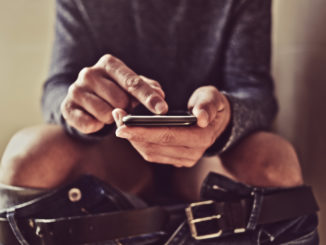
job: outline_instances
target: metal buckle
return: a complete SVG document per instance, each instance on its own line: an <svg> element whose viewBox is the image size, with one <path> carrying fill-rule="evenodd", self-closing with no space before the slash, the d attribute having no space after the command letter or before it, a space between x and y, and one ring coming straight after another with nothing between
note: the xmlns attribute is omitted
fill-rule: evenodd
<svg viewBox="0 0 326 245"><path fill-rule="evenodd" d="M190 204L186 209L186 214L188 221L188 222L193 239L194 238L197 240L201 240L215 238L220 237L223 232L220 228L217 232L208 234L200 235L198 235L196 224L199 223L216 219L217 220L221 219L222 215L219 214L201 218L196 218L195 220L193 213L193 208L196 207L201 206L210 205L214 203L214 201L210 200L206 201L194 203Z"/></svg>

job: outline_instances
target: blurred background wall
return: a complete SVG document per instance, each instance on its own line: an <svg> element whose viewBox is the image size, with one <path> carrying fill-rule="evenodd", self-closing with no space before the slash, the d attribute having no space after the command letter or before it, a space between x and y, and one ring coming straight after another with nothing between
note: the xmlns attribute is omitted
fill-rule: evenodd
<svg viewBox="0 0 326 245"><path fill-rule="evenodd" d="M274 0L273 71L276 82L276 90L280 105L280 112L275 124L277 131L292 142L298 151L302 165L306 182L313 186L319 202L322 209L326 209L326 193L323 189L326 185L326 168L325 164L326 142L326 79L326 0ZM54 10L54 0L0 0L0 142L0 157L11 135L16 131L21 128L42 122L40 111L40 105L41 87L47 72L53 34ZM321 225L320 223L321 244L326 244L326 212L326 211L320 211Z"/></svg>
<svg viewBox="0 0 326 245"><path fill-rule="evenodd" d="M54 18L54 0L0 0L0 155L1 155L8 140L14 132L23 127L41 122L40 101L41 87L46 75L48 69L52 38Z"/></svg>
<svg viewBox="0 0 326 245"><path fill-rule="evenodd" d="M276 91L279 99L280 107L280 111L276 123L277 131L291 141L295 146L298 152L302 165L304 176L306 183L312 185L319 202L322 209L320 213L320 225L319 229L322 240L321 245L326 244L326 154L326 45L326 0L277 0L274 2L273 71L276 83Z"/></svg>

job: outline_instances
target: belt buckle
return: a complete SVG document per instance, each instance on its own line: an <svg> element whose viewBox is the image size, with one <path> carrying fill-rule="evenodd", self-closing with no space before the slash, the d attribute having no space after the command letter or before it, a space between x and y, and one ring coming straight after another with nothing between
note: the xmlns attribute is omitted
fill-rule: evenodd
<svg viewBox="0 0 326 245"><path fill-rule="evenodd" d="M214 203L214 201L213 200L209 200L207 201L199 202L190 204L185 210L188 221L188 222L193 239L194 238L197 240L202 240L207 239L216 238L220 237L223 233L224 232L220 229L213 233L206 234L202 235L198 235L198 233L196 225L199 223L209 221L214 219L218 220L222 218L222 215L220 214L199 218L194 218L193 209L194 207L210 205Z"/></svg>

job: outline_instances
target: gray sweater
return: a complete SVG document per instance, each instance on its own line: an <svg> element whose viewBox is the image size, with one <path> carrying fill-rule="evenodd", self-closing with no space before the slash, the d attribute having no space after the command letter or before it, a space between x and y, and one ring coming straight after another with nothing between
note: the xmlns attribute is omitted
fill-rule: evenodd
<svg viewBox="0 0 326 245"><path fill-rule="evenodd" d="M226 94L230 102L232 110L232 119L228 128L211 149L214 153L226 150L244 136L256 130L268 129L277 111L277 107L273 92L273 81L270 75L270 50L271 0L57 0L56 21L56 33L49 77L44 86L42 102L44 118L47 122L61 124L73 135L88 139L105 137L113 126L108 126L95 134L84 135L67 125L60 112L60 104L66 95L69 85L75 81L80 70L84 67L94 65L103 54L110 53L122 60L137 73L154 79L160 82L166 94L169 107L173 109L186 109L187 102L192 92L198 87L210 84L215 86Z"/></svg>

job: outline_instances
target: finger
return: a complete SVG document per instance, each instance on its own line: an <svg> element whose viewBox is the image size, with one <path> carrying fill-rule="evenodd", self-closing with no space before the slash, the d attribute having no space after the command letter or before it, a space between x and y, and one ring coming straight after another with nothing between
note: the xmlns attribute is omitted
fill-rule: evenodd
<svg viewBox="0 0 326 245"><path fill-rule="evenodd" d="M98 131L102 128L104 127L104 123L101 122L97 120L77 106L72 104L68 105L67 103L63 103L61 107L62 116L63 116L68 124L76 129L81 132L85 134L93 133Z"/></svg>
<svg viewBox="0 0 326 245"><path fill-rule="evenodd" d="M196 106L195 106L192 111L192 113L197 119L197 125L202 128L204 128L208 126L210 122L210 120L209 115L205 109L200 108Z"/></svg>
<svg viewBox="0 0 326 245"><path fill-rule="evenodd" d="M142 75L140 75L141 80L142 79L150 85L154 89L164 98L165 98L165 94L159 82L156 81L152 79L146 77Z"/></svg>
<svg viewBox="0 0 326 245"><path fill-rule="evenodd" d="M122 118L128 114L123 110L118 108L116 110L115 108L112 112L112 115L115 121L117 128L121 127L123 124Z"/></svg>
<svg viewBox="0 0 326 245"><path fill-rule="evenodd" d="M100 60L97 65L103 67L108 75L116 82L126 91L133 96L138 100L147 108L152 112L158 114L162 114L168 112L168 106L161 94L154 89L121 61L111 55L104 55Z"/></svg>
<svg viewBox="0 0 326 245"><path fill-rule="evenodd" d="M81 87L88 90L97 95L115 108L125 108L130 104L130 99L128 95L121 87L104 76L103 70L97 68L91 67L93 68L84 68L79 74L76 84L75 82L76 87Z"/></svg>
<svg viewBox="0 0 326 245"><path fill-rule="evenodd" d="M214 120L218 112L224 108L224 104L222 100L221 95L215 87L211 86L205 86L207 87L202 87L198 89L194 92L189 100L188 105L188 109L192 109L192 113L197 117L197 126L204 128L208 126L212 120Z"/></svg>
<svg viewBox="0 0 326 245"><path fill-rule="evenodd" d="M137 148L142 150L143 154L148 155L160 155L173 158L180 158L187 159L189 163L189 161L196 161L201 158L204 152L205 152L205 148L193 148L182 146L168 146L151 143L139 142L135 142L134 140L134 144L137 144Z"/></svg>
<svg viewBox="0 0 326 245"><path fill-rule="evenodd" d="M108 79L103 78L99 78L96 84L98 85L94 87L94 92L99 96L109 103L114 108L124 108L124 109L128 107L130 103L130 99L127 93L123 90L116 84Z"/></svg>
<svg viewBox="0 0 326 245"><path fill-rule="evenodd" d="M137 150L146 161L154 163L165 164L172 165L178 167L189 167L193 166L196 162L195 160L186 158L169 156L163 155L159 153L145 154L136 142L131 142L132 146Z"/></svg>
<svg viewBox="0 0 326 245"><path fill-rule="evenodd" d="M113 110L112 106L96 95L86 90L81 87L74 85L73 84L70 88L70 95L75 104L91 115L99 121L105 124L109 124L113 123L112 110Z"/></svg>
<svg viewBox="0 0 326 245"><path fill-rule="evenodd" d="M209 147L214 141L211 133L210 132L211 128L209 127L203 129L199 127L195 126L189 127L128 127L124 125L117 129L116 133L117 137L124 138L130 140L141 142L145 142L158 144L163 145L177 146L198 147L199 145L204 148L205 147Z"/></svg>
<svg viewBox="0 0 326 245"><path fill-rule="evenodd" d="M194 166L196 162L195 162L192 160L181 158L175 158L167 156L159 155L155 155L155 157L151 157L147 159L145 159L146 161L155 163L166 164L172 165L178 167L190 167Z"/></svg>

